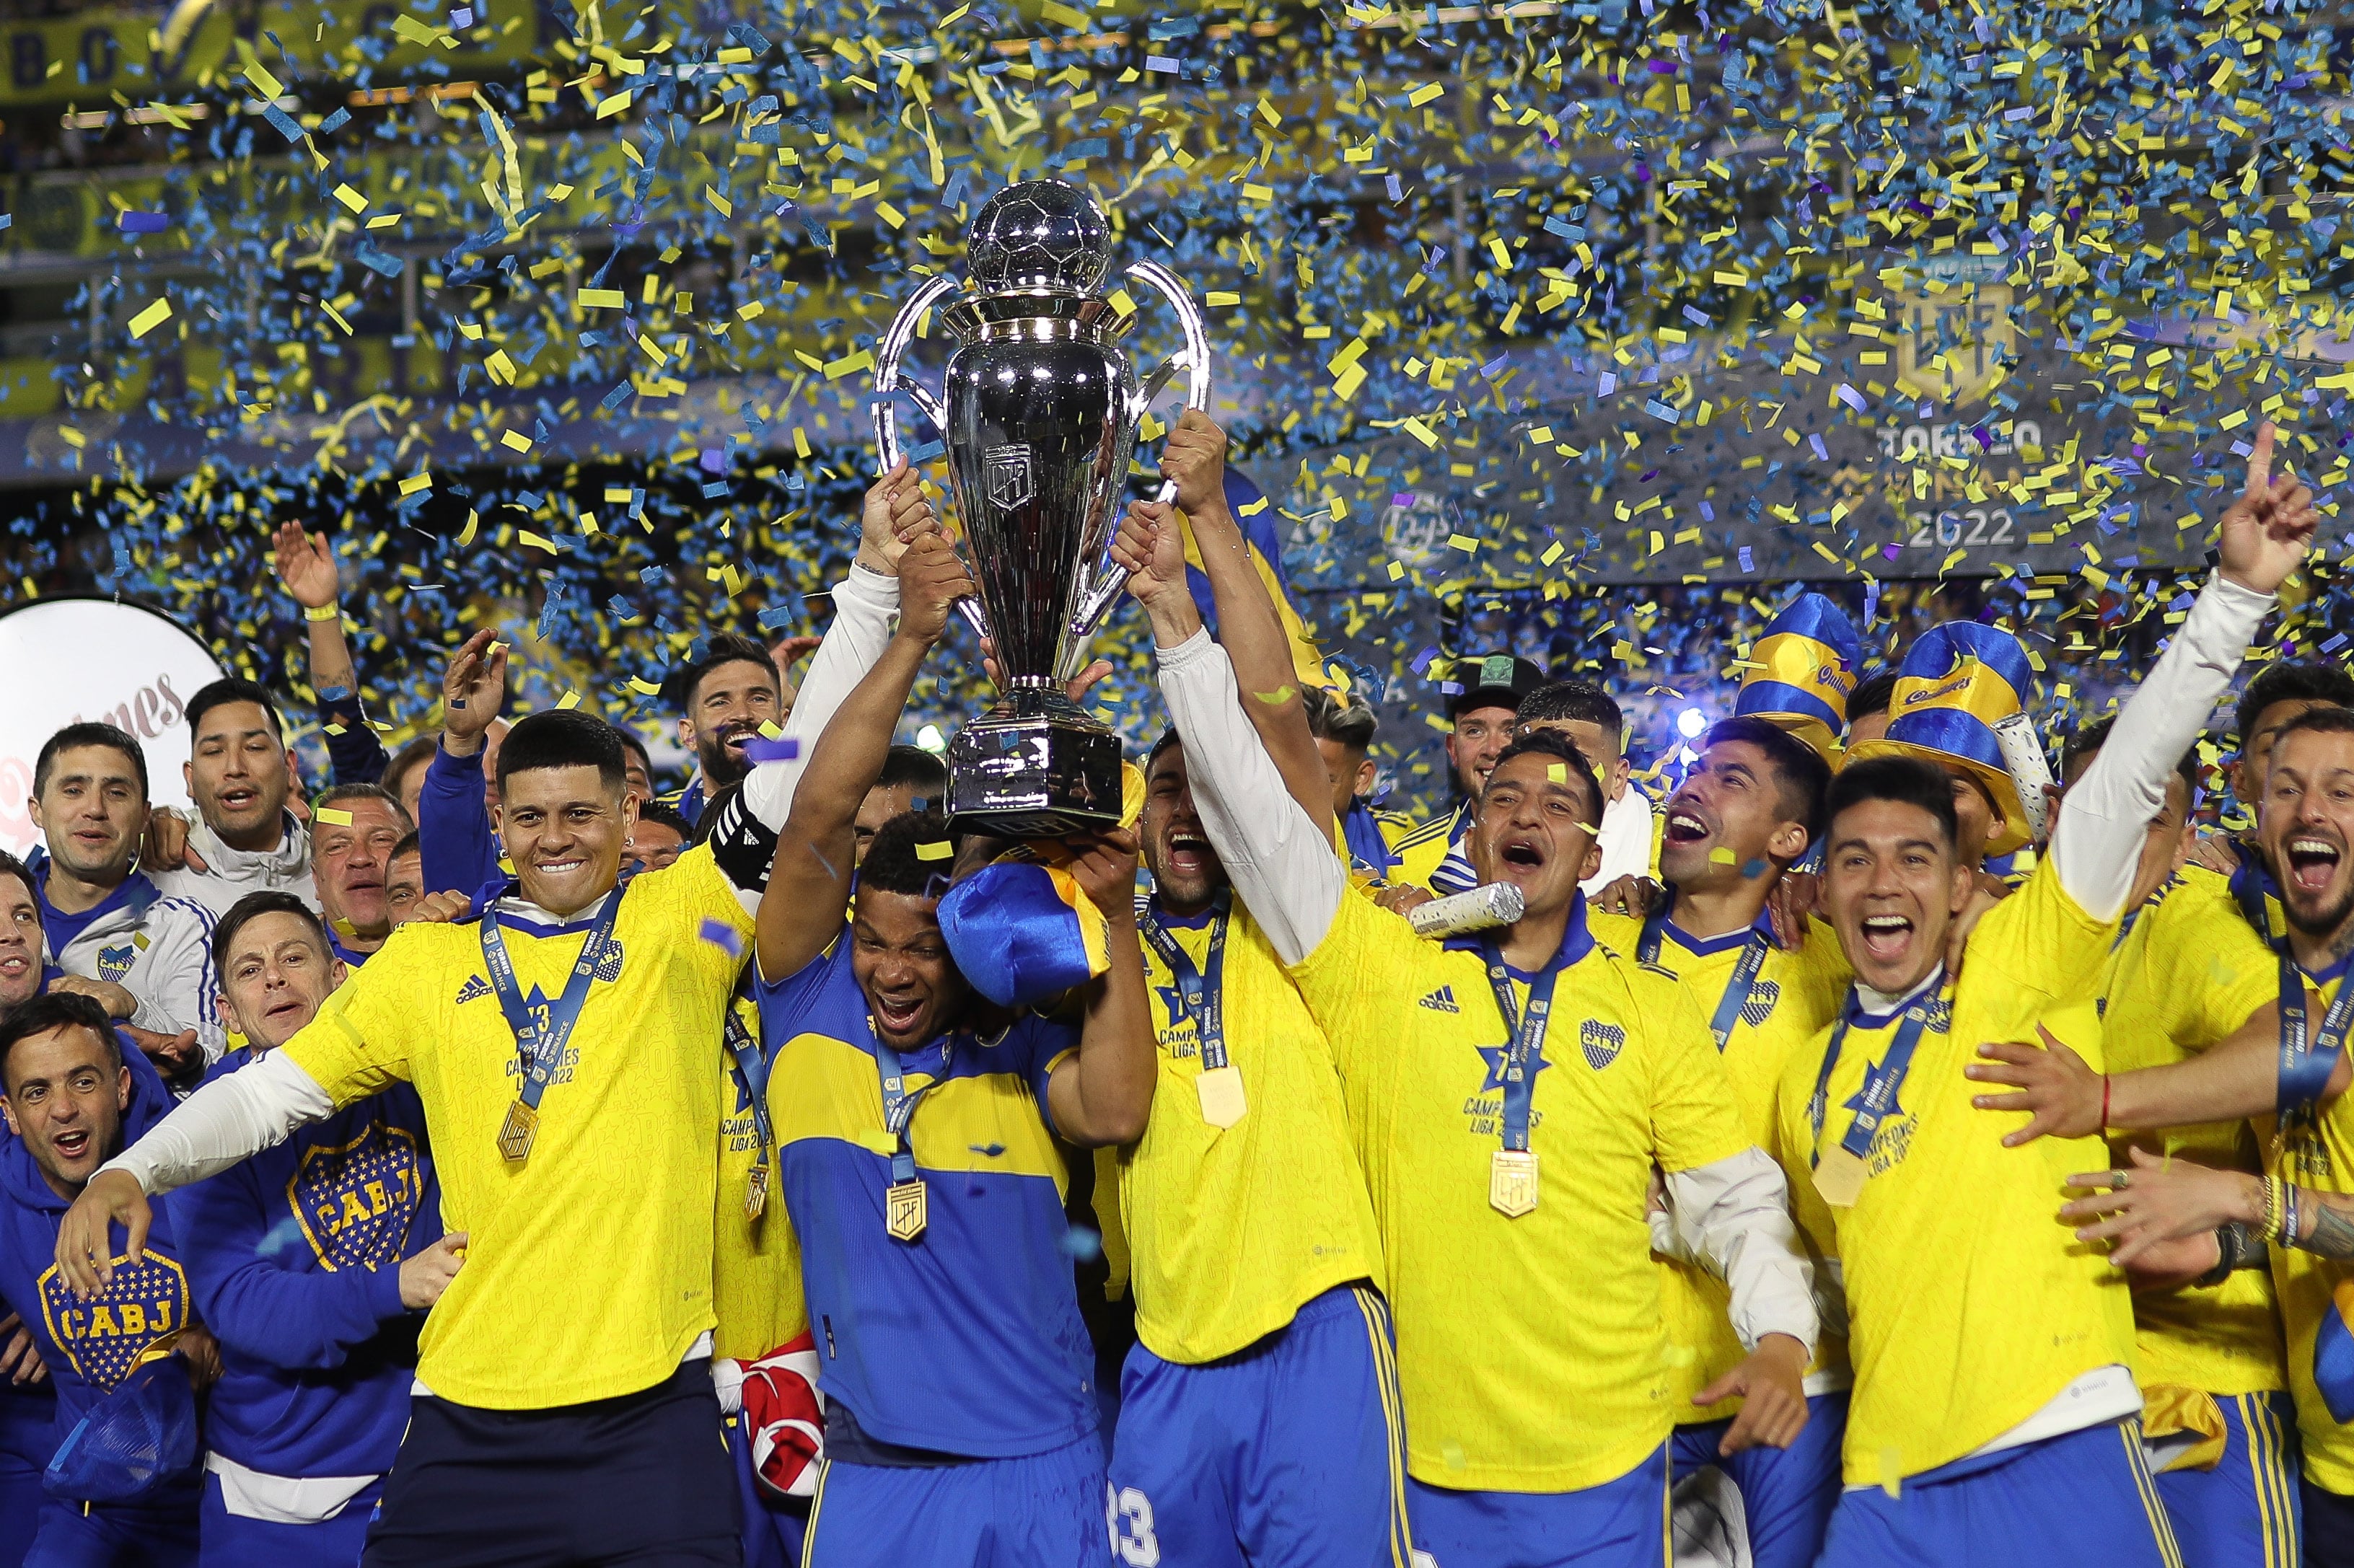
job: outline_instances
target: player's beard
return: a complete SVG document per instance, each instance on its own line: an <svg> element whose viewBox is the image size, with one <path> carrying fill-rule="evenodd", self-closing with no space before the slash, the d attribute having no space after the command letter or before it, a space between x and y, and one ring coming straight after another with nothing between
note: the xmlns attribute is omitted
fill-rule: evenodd
<svg viewBox="0 0 2354 1568"><path fill-rule="evenodd" d="M730 723L699 736L697 752L699 766L710 789L716 790L738 782L748 773L748 764L741 756L730 748L726 742L733 736L750 733L749 728Z"/></svg>

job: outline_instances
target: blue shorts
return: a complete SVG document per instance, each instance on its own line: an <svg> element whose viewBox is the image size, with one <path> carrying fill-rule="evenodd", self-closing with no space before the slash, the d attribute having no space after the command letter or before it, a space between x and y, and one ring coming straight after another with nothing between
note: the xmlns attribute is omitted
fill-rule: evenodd
<svg viewBox="0 0 2354 1568"><path fill-rule="evenodd" d="M295 1524L230 1515L227 1510L218 1478L206 1475L201 1516L200 1568L355 1568L364 1548L366 1530L382 1491L381 1478L366 1488L332 1518L313 1523Z"/></svg>
<svg viewBox="0 0 2354 1568"><path fill-rule="evenodd" d="M915 1467L824 1461L808 1525L804 1562L807 1568L1102 1568L1108 1558L1103 1508L1105 1468L1101 1439L1093 1432L1061 1447L1035 1456Z"/></svg>
<svg viewBox="0 0 2354 1568"><path fill-rule="evenodd" d="M2330 1492L2306 1478L2301 1481L2306 1568L2354 1568L2354 1497Z"/></svg>
<svg viewBox="0 0 2354 1568"><path fill-rule="evenodd" d="M1322 1293L1300 1308L1291 1323L1230 1357L1198 1366L1166 1361L1139 1343L1129 1353L1121 1380L1121 1416L1112 1454L1108 1506L1116 1561L1134 1568L1238 1568L1267 1563L1301 1568L1405 1568L1403 1429L1397 1413L1394 1341L1384 1303L1369 1287L1343 1287Z"/></svg>
<svg viewBox="0 0 2354 1568"><path fill-rule="evenodd" d="M27 1393L10 1388L0 1390L0 1568L18 1568L34 1540L45 1495L40 1478L58 1443L56 1399L46 1393Z"/></svg>
<svg viewBox="0 0 2354 1568"><path fill-rule="evenodd" d="M2212 1469L2184 1468L2157 1472L2157 1487L2186 1562L2197 1568L2284 1568L2297 1562L2299 1531L2298 1448L2294 1404L2288 1393L2214 1395L2226 1427L2226 1447Z"/></svg>
<svg viewBox="0 0 2354 1568"><path fill-rule="evenodd" d="M1846 1427L1850 1395L1843 1391L1808 1397L1808 1424L1790 1449L1755 1446L1731 1457L1720 1456L1719 1446L1732 1425L1731 1418L1677 1427L1671 1443L1675 1480L1712 1465L1725 1473L1740 1492L1754 1568L1810 1568L1819 1555L1829 1522L1841 1492L1841 1446Z"/></svg>
<svg viewBox="0 0 2354 1568"><path fill-rule="evenodd" d="M197 1488L192 1480L184 1487L174 1487L170 1501L155 1506L105 1506L85 1509L85 1505L46 1498L40 1507L37 1536L25 1560L26 1568L196 1568L198 1549Z"/></svg>
<svg viewBox="0 0 2354 1568"><path fill-rule="evenodd" d="M1600 1486L1564 1493L1467 1491L1438 1488L1408 1478L1408 1505L1414 1548L1433 1559L1433 1568L1667 1568L1670 1445L1665 1444L1623 1477Z"/></svg>
<svg viewBox="0 0 2354 1568"><path fill-rule="evenodd" d="M2182 1561L2144 1454L2137 1418L2062 1435L1978 1458L1965 1459L1904 1480L1893 1498L1878 1487L1847 1489L1834 1513L1819 1568L2182 1568Z"/></svg>

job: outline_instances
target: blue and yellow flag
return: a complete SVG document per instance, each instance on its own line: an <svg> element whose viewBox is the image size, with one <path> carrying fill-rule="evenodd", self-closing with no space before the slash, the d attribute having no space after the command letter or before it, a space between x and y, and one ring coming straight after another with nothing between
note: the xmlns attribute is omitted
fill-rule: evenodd
<svg viewBox="0 0 2354 1568"><path fill-rule="evenodd" d="M1225 500L1242 529L1253 563L1270 595L1289 641L1297 677L1303 689L1310 686L1330 687L1334 684L1315 640L1293 601L1282 562L1279 514L1259 486L1238 469L1229 464L1224 472ZM1186 537L1189 584L1198 608L1214 638L1219 626L1213 595L1189 522Z"/></svg>

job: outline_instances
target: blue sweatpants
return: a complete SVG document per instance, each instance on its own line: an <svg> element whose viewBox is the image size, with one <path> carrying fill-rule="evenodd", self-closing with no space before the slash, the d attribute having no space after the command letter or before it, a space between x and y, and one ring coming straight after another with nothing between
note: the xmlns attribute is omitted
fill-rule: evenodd
<svg viewBox="0 0 2354 1568"><path fill-rule="evenodd" d="M1288 1568L1386 1568L1405 1559L1403 1428L1398 1411L1394 1342L1384 1302L1369 1287L1343 1286L1301 1306L1291 1323L1232 1356L1199 1366L1168 1362L1140 1343L1130 1351L1121 1379L1121 1414L1110 1462L1108 1510L1116 1561L1135 1568L1239 1568L1279 1563Z"/></svg>
<svg viewBox="0 0 2354 1568"><path fill-rule="evenodd" d="M1834 1513L1819 1568L2183 1568L2183 1562L2144 1455L2137 1418L2063 1435L1977 1458L1962 1460L1903 1480L1895 1497L1877 1487L1846 1489Z"/></svg>
<svg viewBox="0 0 2354 1568"><path fill-rule="evenodd" d="M26 1568L196 1568L198 1550L198 1489L193 1482L171 1489L167 1499L155 1505L91 1507L44 1498L36 1538L25 1560Z"/></svg>
<svg viewBox="0 0 2354 1568"><path fill-rule="evenodd" d="M1108 1558L1103 1511L1105 1465L1100 1437L1094 1433L1044 1454L1006 1459L978 1459L943 1466L903 1467L824 1461L808 1526L804 1568L1102 1568Z"/></svg>
<svg viewBox="0 0 2354 1568"><path fill-rule="evenodd" d="M364 1549L367 1527L382 1491L381 1478L361 1490L334 1516L314 1523L293 1524L228 1514L218 1478L207 1474L202 1505L199 1568L355 1568Z"/></svg>
<svg viewBox="0 0 2354 1568"><path fill-rule="evenodd" d="M1665 1444L1626 1475L1600 1486L1560 1494L1454 1490L1408 1479L1408 1507L1414 1548L1432 1558L1434 1568L1665 1568L1669 1555L1668 1524L1670 1460L1670 1445Z"/></svg>
<svg viewBox="0 0 2354 1568"><path fill-rule="evenodd" d="M0 1568L19 1568L34 1540L45 1495L40 1478L58 1444L56 1401L45 1387L31 1393L11 1386L0 1388Z"/></svg>
<svg viewBox="0 0 2354 1568"><path fill-rule="evenodd" d="M1820 1552L1829 1522L1841 1492L1841 1452L1850 1396L1845 1391L1808 1397L1809 1422L1790 1449L1755 1446L1726 1457L1718 1450L1732 1418L1677 1427L1672 1441L1673 1475L1677 1482L1711 1465L1724 1472L1740 1492L1754 1568L1810 1568Z"/></svg>
<svg viewBox="0 0 2354 1568"><path fill-rule="evenodd" d="M2174 1469L2157 1472L2157 1487L2186 1563L2192 1568L2287 1568L2297 1562L2300 1516L2298 1449L2295 1409L2289 1393L2276 1393L2215 1396L2226 1426L2226 1447L2213 1469Z"/></svg>

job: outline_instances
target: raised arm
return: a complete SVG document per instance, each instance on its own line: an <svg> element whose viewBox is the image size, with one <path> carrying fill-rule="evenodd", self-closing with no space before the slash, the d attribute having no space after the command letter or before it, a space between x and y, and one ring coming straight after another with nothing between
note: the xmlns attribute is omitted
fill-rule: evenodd
<svg viewBox="0 0 2354 1568"><path fill-rule="evenodd" d="M1078 1054L1055 1067L1047 1087L1055 1126L1065 1139L1084 1148L1130 1143L1143 1135L1158 1075L1157 1058L1134 913L1138 844L1133 831L1116 830L1073 842L1072 874L1107 919L1108 972L1089 986Z"/></svg>
<svg viewBox="0 0 2354 1568"><path fill-rule="evenodd" d="M879 660L842 705L811 751L779 837L770 877L758 914L758 949L762 977L778 980L798 972L839 936L850 895L854 820L859 805L879 774L896 726L927 654L942 634L953 602L974 592L970 576L943 536L935 531L919 535L898 563L903 611L900 625Z"/></svg>
<svg viewBox="0 0 2354 1568"><path fill-rule="evenodd" d="M337 785L376 780L387 760L382 746L367 725L358 699L356 673L338 610L339 575L324 535L307 533L298 520L281 523L274 535L275 566L282 583L305 613L310 679L315 692L322 723L340 732L323 736L333 766L333 779Z"/></svg>
<svg viewBox="0 0 2354 1568"><path fill-rule="evenodd" d="M2126 906L2147 824L2162 807L2166 781L2232 680L2280 584L2302 561L2318 522L2310 491L2289 476L2271 477L2274 429L2267 422L2257 433L2248 469L2247 489L2221 518L2218 573L2206 584L2162 658L2126 705L2091 768L2062 800L2050 851L2062 885L2080 907L2099 920L2114 919Z"/></svg>
<svg viewBox="0 0 2354 1568"><path fill-rule="evenodd" d="M812 657L782 728L783 738L798 743L794 757L756 765L746 779L745 799L754 816L771 830L781 830L816 743L850 694L883 656L901 599L896 567L906 546L902 539L938 528L930 505L922 494L920 480L904 461L866 491L861 519L861 543L850 572L832 595L834 617Z"/></svg>
<svg viewBox="0 0 2354 1568"><path fill-rule="evenodd" d="M440 741L420 787L418 821L422 875L427 892L458 892L472 896L497 875L498 853L487 810L487 793L482 765L487 733L504 699L507 654L490 629L474 632L451 657L444 675L444 719Z"/></svg>
<svg viewBox="0 0 2354 1568"><path fill-rule="evenodd" d="M1228 654L1209 638L1185 582L1182 543L1173 521L1142 504L1132 509L1113 546L1114 556L1130 570L1129 591L1147 609L1155 637L1162 692L1184 747L1193 800L1205 831L1246 906L1286 964L1299 963L1322 943L1346 890L1346 872L1329 838L1290 796L1267 747L1246 717Z"/></svg>
<svg viewBox="0 0 2354 1568"><path fill-rule="evenodd" d="M1163 476L1177 482L1177 505L1182 511L1211 586L1219 622L1218 640L1226 650L1240 687L1246 695L1245 711L1281 775L1287 790L1328 840L1331 832L1331 790L1328 772L1309 727L1290 645L1266 581L1254 563L1243 528L1228 505L1224 486L1226 433L1200 410L1188 409L1170 436L1161 462Z"/></svg>

